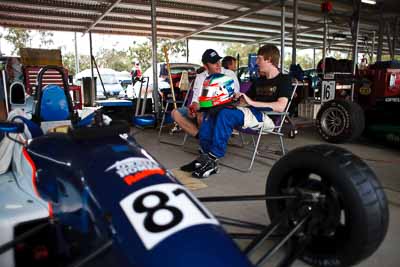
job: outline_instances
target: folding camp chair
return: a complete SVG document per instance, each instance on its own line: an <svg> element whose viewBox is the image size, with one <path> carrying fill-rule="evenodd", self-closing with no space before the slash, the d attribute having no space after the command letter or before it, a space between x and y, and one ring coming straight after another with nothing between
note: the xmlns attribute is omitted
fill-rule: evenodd
<svg viewBox="0 0 400 267"><path fill-rule="evenodd" d="M163 111L162 119L159 130L158 137L160 143L162 143L179 146L183 146L185 143L187 138L187 134L184 135L183 141L179 143L166 140L162 139L162 132L165 125L173 122L171 114L170 105L171 107L174 103L172 99L167 99L166 101L166 105ZM179 101L175 101L178 107L182 107L187 106L188 103L191 103L191 101L193 94L193 80L189 85L189 89L186 94L183 100Z"/></svg>
<svg viewBox="0 0 400 267"><path fill-rule="evenodd" d="M259 151L259 147L261 136L266 134L278 136L280 143L281 154L284 155L286 152L286 150L283 139L284 135L283 131L282 131L285 120L289 119L288 117L289 113L289 109L295 94L298 85L297 80L294 86L292 93L289 100L284 112L263 111L269 116L272 116L275 126L273 129L267 130L264 129L264 125L258 130L249 129L245 129L241 128L237 129L240 133L240 135L244 134L248 134L252 136L253 142L253 150L251 159L249 167L244 169L239 168L235 166L224 163L221 164L230 168L244 172L248 172L252 170L253 164L255 160L256 155L260 155ZM241 135L242 144L243 146L243 138Z"/></svg>

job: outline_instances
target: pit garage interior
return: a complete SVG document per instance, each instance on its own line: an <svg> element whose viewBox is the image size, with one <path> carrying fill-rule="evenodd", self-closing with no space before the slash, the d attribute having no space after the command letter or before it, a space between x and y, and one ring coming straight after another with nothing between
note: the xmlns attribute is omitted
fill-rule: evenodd
<svg viewBox="0 0 400 267"><path fill-rule="evenodd" d="M304 49L313 49L315 58L315 51L321 51L324 58L326 50L346 52L352 55L352 61L360 63L360 54L367 54L369 62L381 61L383 57L393 60L400 55L400 6L397 0L377 0L375 5L366 4L359 1L331 1L333 8L328 12L321 11L322 0L253 1L237 0L198 1L184 0L155 0L151 1L139 0L105 0L101 1L89 0L0 0L0 26L53 31L66 31L81 34L108 34L117 35L147 36L155 40L159 38L168 38L179 41L203 40L221 42L235 42L250 45L274 44L279 47L282 54L291 52L292 64L296 64L296 51ZM352 152L366 162L376 174L388 199L390 215L388 231L384 241L375 253L357 266L400 266L400 258L398 247L400 240L400 187L399 172L400 154L399 145L395 146L373 141L373 139L362 136L356 140L336 145ZM243 173L221 165L219 173L201 181L199 188L192 191L196 197L264 194L266 179L271 168L280 157L271 153L271 158L257 158L251 171ZM159 142L158 131L150 128L138 129L131 127L136 141L168 169L175 169L195 158L198 144L195 139L189 138L184 146L169 145ZM260 225L265 225L269 223L265 200L223 203L204 203L213 214L223 217L230 217ZM313 124L303 123L294 139L284 138L288 151L307 145L329 143L322 140ZM227 154L221 162L242 166L244 149L229 145ZM250 242L245 238L255 234L232 224L225 227L236 234L236 240L240 247L244 247ZM262 147L276 147L276 138L267 135L262 137ZM259 266L276 266L281 253L278 254ZM255 257L263 254L273 243L266 242ZM183 138L182 133L168 137L178 144ZM311 266L297 259L292 266ZM355 73L357 65L353 63L351 72ZM153 42L153 51L157 50L157 43ZM186 51L190 53L202 53L202 51ZM154 84L157 84L157 75L154 75ZM153 57L153 66L158 62ZM391 114L394 118L398 114Z"/></svg>

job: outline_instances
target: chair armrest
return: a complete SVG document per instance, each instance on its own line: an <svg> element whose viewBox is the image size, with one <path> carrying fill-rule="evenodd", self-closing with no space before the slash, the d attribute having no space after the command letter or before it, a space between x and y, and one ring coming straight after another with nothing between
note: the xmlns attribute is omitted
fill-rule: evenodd
<svg viewBox="0 0 400 267"><path fill-rule="evenodd" d="M271 111L269 112L263 112L264 114L269 115L289 115L289 112L275 112Z"/></svg>

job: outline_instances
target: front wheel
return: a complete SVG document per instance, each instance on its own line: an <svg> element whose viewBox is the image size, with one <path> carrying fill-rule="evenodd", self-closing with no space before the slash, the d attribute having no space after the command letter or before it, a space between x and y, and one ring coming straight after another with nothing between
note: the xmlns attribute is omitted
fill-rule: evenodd
<svg viewBox="0 0 400 267"><path fill-rule="evenodd" d="M300 258L313 266L333 267L355 265L375 252L384 239L387 231L389 215L387 200L383 190L374 173L361 159L344 149L330 145L315 145L295 149L282 158L273 166L267 180L266 191L266 196L286 195L291 192L303 192L303 194L323 196L314 205L314 210L309 221L312 222L312 226L307 233L303 232L298 235L308 235L308 241ZM286 209L294 204L293 200L278 201L270 199L267 203L267 208L271 221L278 216ZM286 226L294 225L289 219Z"/></svg>

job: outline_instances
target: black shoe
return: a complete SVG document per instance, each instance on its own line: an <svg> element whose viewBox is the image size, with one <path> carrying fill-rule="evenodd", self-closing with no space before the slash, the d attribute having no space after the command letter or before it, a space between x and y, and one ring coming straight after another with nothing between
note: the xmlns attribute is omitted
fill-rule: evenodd
<svg viewBox="0 0 400 267"><path fill-rule="evenodd" d="M180 170L187 172L193 172L202 166L202 162L204 162L208 157L208 155L206 154L200 154L196 159L189 163L180 167Z"/></svg>
<svg viewBox="0 0 400 267"><path fill-rule="evenodd" d="M201 166L194 171L192 172L192 176L196 178L200 178L200 179L209 177L210 175L218 173L219 169L218 164L218 159L210 155L207 155L207 159L201 163Z"/></svg>

